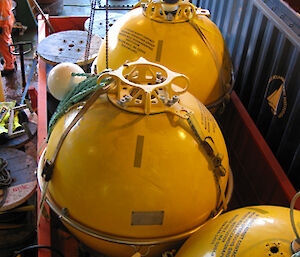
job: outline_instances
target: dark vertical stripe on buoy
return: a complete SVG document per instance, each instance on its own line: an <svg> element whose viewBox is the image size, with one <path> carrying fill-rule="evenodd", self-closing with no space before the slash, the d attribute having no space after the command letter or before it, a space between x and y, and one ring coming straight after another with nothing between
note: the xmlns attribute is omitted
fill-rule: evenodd
<svg viewBox="0 0 300 257"><path fill-rule="evenodd" d="M156 55L156 59L154 59L158 62L159 62L161 58L162 50L163 40L158 40L157 49Z"/></svg>
<svg viewBox="0 0 300 257"><path fill-rule="evenodd" d="M141 167L142 158L143 148L144 140L144 136L142 136L138 135L137 137L136 150L135 154L134 167L139 168Z"/></svg>

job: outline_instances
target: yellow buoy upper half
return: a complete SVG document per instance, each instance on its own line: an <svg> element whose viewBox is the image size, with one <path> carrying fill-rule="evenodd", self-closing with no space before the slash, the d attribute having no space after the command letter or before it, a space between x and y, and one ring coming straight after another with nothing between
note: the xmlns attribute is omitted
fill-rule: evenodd
<svg viewBox="0 0 300 257"><path fill-rule="evenodd" d="M110 68L115 69L119 67L126 61L136 60L140 56L145 57L147 60L159 63L190 78L191 84L189 91L191 93L207 106L209 106L217 102L227 94L230 89L232 68L230 57L222 35L215 24L205 15L197 14L194 6L189 3L180 3L176 5L183 8L175 20L167 20L166 14L163 10L163 3L152 3L143 8L141 7L132 10L116 21L109 31L108 36L108 64ZM99 50L97 65L97 71L100 72L105 69L106 59L106 43L103 43Z"/></svg>
<svg viewBox="0 0 300 257"><path fill-rule="evenodd" d="M255 206L253 207L247 207L231 211L220 216L214 220L208 221L201 229L188 239L179 251L176 257L216 257L228 256L245 257L264 256L268 257L273 256L283 256L288 257L292 256L291 243L296 237L293 231L290 219L290 208L271 206ZM300 211L294 211L295 223L299 232Z"/></svg>
<svg viewBox="0 0 300 257"><path fill-rule="evenodd" d="M214 169L208 159L206 153L198 143L193 132L186 121L170 113L160 113L148 115L138 114L125 111L112 104L106 95L102 95L90 108L68 134L63 143L56 160L52 179L49 184L49 191L51 196L60 208L68 208L68 216L86 226L107 234L130 238L156 238L179 234L191 231L205 222L218 207L219 203L219 190L215 178ZM224 192L227 186L229 165L226 147L222 134L216 122L210 113L195 97L186 92L180 96L180 103L193 111L205 136L212 138L219 152L223 156L222 164L226 171L225 175L219 179L220 188ZM74 107L58 121L50 137L46 154L46 159L50 160L55 150L62 133L81 108Z"/></svg>

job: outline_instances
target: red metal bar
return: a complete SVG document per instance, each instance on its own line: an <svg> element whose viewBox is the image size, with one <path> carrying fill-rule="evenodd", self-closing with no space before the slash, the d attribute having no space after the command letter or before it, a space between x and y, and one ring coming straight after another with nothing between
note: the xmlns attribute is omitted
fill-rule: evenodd
<svg viewBox="0 0 300 257"><path fill-rule="evenodd" d="M39 56L38 61L39 68L38 71L38 119L37 142L37 146L40 151L47 137L47 102L46 79L46 64ZM50 235L51 233L50 222L43 217L42 216L39 226L37 227L38 233L38 245L46 245L51 246L51 239ZM39 42L46 37L46 26L45 22L40 14L38 17L38 42ZM45 251L41 249L39 252L39 257L51 257L50 251ZM39 190L37 190L37 201L39 204L41 195ZM39 151L37 158L39 159L40 155ZM48 206L45 206L48 212L49 212ZM39 212L39 208L37 208L37 213Z"/></svg>
<svg viewBox="0 0 300 257"><path fill-rule="evenodd" d="M55 30L57 32L69 30L84 30L84 23L87 19L89 17L50 17L49 21Z"/></svg>

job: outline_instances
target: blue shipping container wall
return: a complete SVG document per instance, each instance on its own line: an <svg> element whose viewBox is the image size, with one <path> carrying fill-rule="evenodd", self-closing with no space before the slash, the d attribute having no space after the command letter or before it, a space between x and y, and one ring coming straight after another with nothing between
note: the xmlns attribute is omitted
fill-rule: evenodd
<svg viewBox="0 0 300 257"><path fill-rule="evenodd" d="M254 121L297 190L300 189L300 77L300 16L286 4L278 0L199 0L193 2L196 6L210 10L211 18L217 25L221 31L231 54L235 76L235 90L239 96ZM286 110L283 116L273 114L266 98L283 84L277 78L268 84L269 80L274 74L285 78L286 103L284 99L284 89L281 95L278 106L278 114L284 109L286 104Z"/></svg>

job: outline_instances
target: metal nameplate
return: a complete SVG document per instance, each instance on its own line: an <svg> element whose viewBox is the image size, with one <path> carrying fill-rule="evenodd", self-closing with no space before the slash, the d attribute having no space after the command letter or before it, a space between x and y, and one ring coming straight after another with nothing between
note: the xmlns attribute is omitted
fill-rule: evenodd
<svg viewBox="0 0 300 257"><path fill-rule="evenodd" d="M132 212L131 219L131 225L163 225L164 211L154 211L152 212Z"/></svg>

